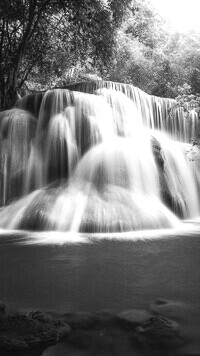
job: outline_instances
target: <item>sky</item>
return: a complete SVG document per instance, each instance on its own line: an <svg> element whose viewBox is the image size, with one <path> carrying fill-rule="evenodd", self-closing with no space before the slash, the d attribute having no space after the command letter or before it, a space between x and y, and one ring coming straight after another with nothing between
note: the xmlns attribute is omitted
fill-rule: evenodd
<svg viewBox="0 0 200 356"><path fill-rule="evenodd" d="M200 32L200 0L163 0L150 0L157 11L162 17L170 21L172 27L173 27L177 30L182 32L186 32L192 29Z"/></svg>

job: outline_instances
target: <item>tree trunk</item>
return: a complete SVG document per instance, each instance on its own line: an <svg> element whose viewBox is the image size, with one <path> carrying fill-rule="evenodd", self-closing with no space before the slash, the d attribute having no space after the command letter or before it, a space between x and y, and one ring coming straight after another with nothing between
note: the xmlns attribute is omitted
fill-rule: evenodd
<svg viewBox="0 0 200 356"><path fill-rule="evenodd" d="M16 102L18 98L17 91L17 72L16 68L11 68L9 74L5 84L2 80L0 87L0 111L12 108Z"/></svg>

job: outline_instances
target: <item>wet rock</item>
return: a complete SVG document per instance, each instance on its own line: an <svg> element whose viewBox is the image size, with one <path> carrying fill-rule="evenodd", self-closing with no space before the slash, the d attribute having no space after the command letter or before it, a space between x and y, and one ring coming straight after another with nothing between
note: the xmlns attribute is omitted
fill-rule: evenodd
<svg viewBox="0 0 200 356"><path fill-rule="evenodd" d="M151 136L151 143L153 154L157 165L162 171L164 168L164 158L163 158L161 146L157 139L155 137Z"/></svg>
<svg viewBox="0 0 200 356"><path fill-rule="evenodd" d="M151 318L152 315L148 312L146 310L134 309L130 309L132 310L128 310L121 312L117 315L117 319L120 324L125 326L134 328L144 323L147 319Z"/></svg>
<svg viewBox="0 0 200 356"><path fill-rule="evenodd" d="M170 188L168 178L166 173L167 167L167 163L165 159L165 157L162 151L162 148L159 142L155 137L151 136L151 142L152 150L156 164L158 169L158 173L160 190L160 194L163 201L166 206L178 216L178 217L183 218L183 210L182 206L183 202L181 198L177 194L175 198L170 190Z"/></svg>
<svg viewBox="0 0 200 356"><path fill-rule="evenodd" d="M0 356L8 356L27 356L31 355L38 356L42 354L43 350L52 345L56 344L58 340L58 333L56 329L52 324L48 323L42 323L36 320L34 320L24 315L8 315L5 317L1 318L0 329Z"/></svg>
<svg viewBox="0 0 200 356"><path fill-rule="evenodd" d="M57 320L59 320L57 319L64 321L65 321L65 318L66 312L62 311L61 312L56 310L50 310L45 313L46 314L52 319Z"/></svg>
<svg viewBox="0 0 200 356"><path fill-rule="evenodd" d="M134 336L139 344L142 348L151 349L168 350L177 348L183 345L186 342L180 332L179 325L175 321L159 316L154 316L146 321L143 325L136 328Z"/></svg>
<svg viewBox="0 0 200 356"><path fill-rule="evenodd" d="M65 320L68 325L73 329L86 328L84 329L91 328L94 324L94 318L92 314L87 312L78 312L76 313L69 313L65 314Z"/></svg>
<svg viewBox="0 0 200 356"><path fill-rule="evenodd" d="M43 313L39 311L36 311L29 313L28 317L39 322L43 324L50 325L51 325L57 330L57 335L59 340L65 337L70 333L71 329L64 321L58 320L57 319L55 320L50 317L47 313Z"/></svg>
<svg viewBox="0 0 200 356"><path fill-rule="evenodd" d="M95 313L94 316L95 323L102 325L110 325L115 323L116 321L116 316L114 312L114 311L107 309L103 310L101 310Z"/></svg>
<svg viewBox="0 0 200 356"><path fill-rule="evenodd" d="M40 356L44 350L50 346L54 345L61 339L66 336L70 333L71 329L67 324L62 321L52 319L48 314L37 311L32 312L27 315L23 314L10 315L5 313L6 306L2 303L0 303L0 312L2 313L0 316L0 356Z"/></svg>
<svg viewBox="0 0 200 356"><path fill-rule="evenodd" d="M44 313L40 311L33 311L28 314L28 317L39 322L44 323L51 324L53 323L53 319L46 313Z"/></svg>
<svg viewBox="0 0 200 356"><path fill-rule="evenodd" d="M159 299L150 304L150 311L154 313L154 314L161 315L165 317L170 318L177 320L181 320L185 318L188 318L188 314L191 314L192 310L192 307L191 307L185 303L180 301L176 301L164 299Z"/></svg>

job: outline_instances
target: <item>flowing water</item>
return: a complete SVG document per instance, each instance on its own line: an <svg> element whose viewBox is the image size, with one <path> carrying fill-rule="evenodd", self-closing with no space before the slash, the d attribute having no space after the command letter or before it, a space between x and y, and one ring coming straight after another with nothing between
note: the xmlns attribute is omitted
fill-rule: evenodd
<svg viewBox="0 0 200 356"><path fill-rule="evenodd" d="M0 272L1 298L11 308L67 311L84 310L95 311L105 308L119 310L134 308L147 308L152 301L158 298L166 298L187 303L197 311L200 294L199 285L199 241L200 227L197 219L200 214L200 165L198 148L191 144L199 130L198 116L194 111L186 117L181 110L174 110L174 101L149 96L133 86L108 82L78 83L67 89L58 89L25 97L18 102L16 108L0 114L0 247ZM194 222L183 223L186 218ZM189 322L196 325L196 319Z"/></svg>
<svg viewBox="0 0 200 356"><path fill-rule="evenodd" d="M200 249L199 236L200 226L198 222L185 224L177 229L167 229L113 234L68 234L61 232L25 232L1 231L0 240L0 265L1 299L5 301L10 308L18 308L22 311L32 309L66 311L97 311L103 309L111 309L117 311L138 307L147 308L151 302L159 298L169 299L186 302L195 307L199 306L200 288L199 284L200 272L200 261L199 257Z"/></svg>
<svg viewBox="0 0 200 356"><path fill-rule="evenodd" d="M200 210L198 170L199 172L199 159L191 161L187 159L186 150L198 128L198 118L195 114L188 118L183 116L181 111L173 110L174 101L149 96L133 86L106 82L96 82L92 83L83 83L68 90L61 89L28 96L18 102L18 108L2 113L0 131L1 141L0 172L1 196L0 227L7 229L48 230L80 232L115 232L172 227L179 223L179 218L194 218L199 216Z"/></svg>

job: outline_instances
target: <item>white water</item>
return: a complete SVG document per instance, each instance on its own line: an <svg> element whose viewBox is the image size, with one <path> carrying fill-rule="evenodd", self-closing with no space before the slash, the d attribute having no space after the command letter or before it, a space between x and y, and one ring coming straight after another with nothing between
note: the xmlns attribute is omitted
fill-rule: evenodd
<svg viewBox="0 0 200 356"><path fill-rule="evenodd" d="M189 123L178 112L174 118L169 112L172 101L149 96L138 89L130 86L103 82L93 90L94 94L56 90L45 93L39 108L35 107L33 111L39 113L37 120L27 113L26 121L21 120L22 112L16 109L4 114L1 124L1 202L3 206L0 212L0 227L8 229L20 229L98 232L119 232L135 230L164 228L176 226L179 222L177 215L183 218L194 218L200 214L199 200L198 161L193 162L193 168L185 155L184 146L178 141L188 142L194 134L198 119L193 114ZM24 98L19 105L27 110L26 102L30 102L29 98ZM86 85L79 89L88 92L90 87ZM16 189L16 178L18 184L20 189ZM152 136L156 141L152 145ZM8 205L14 199L16 200Z"/></svg>

